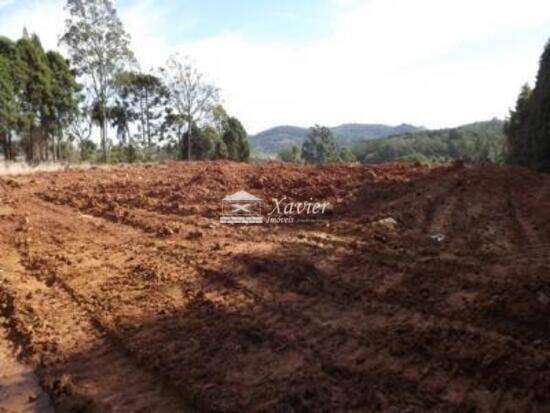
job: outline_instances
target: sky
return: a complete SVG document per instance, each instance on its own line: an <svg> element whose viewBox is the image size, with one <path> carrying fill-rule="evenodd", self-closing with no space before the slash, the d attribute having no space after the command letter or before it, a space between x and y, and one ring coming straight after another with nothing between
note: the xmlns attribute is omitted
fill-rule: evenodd
<svg viewBox="0 0 550 413"><path fill-rule="evenodd" d="M406 123L433 128L451 127L470 122L505 117L513 106L522 84L535 81L539 58L550 35L550 1L545 0L179 0L119 0L114 2L123 23L132 38L133 50L145 70L163 66L170 54L177 53L191 58L209 81L221 88L223 103L229 113L240 118L250 134L278 125L310 126L314 124L333 126L344 123L383 123L393 125ZM24 27L40 36L45 48L58 48L57 41L64 28L64 0L0 0L0 34L15 38L20 36Z"/></svg>

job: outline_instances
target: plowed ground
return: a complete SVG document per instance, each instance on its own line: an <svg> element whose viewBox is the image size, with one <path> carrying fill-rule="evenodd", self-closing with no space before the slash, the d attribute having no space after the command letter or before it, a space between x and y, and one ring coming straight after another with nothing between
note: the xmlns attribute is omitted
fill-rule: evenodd
<svg viewBox="0 0 550 413"><path fill-rule="evenodd" d="M59 411L138 412L220 411L311 412L353 411L362 412L550 412L550 177L517 168L452 166L432 168L402 165L309 167L274 164L191 163L71 171L0 178L0 320L24 361L34 367L41 384ZM328 224L229 226L219 224L222 197L242 189L268 200L285 196L295 201L312 199L332 202ZM375 224L388 216L398 221L395 230Z"/></svg>

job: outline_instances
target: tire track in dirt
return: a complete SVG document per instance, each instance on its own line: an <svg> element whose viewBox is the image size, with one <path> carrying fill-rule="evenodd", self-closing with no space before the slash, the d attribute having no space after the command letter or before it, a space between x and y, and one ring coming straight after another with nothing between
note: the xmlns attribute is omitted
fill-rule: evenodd
<svg viewBox="0 0 550 413"><path fill-rule="evenodd" d="M0 412L5 413L31 413L35 412L48 413L54 413L53 406L49 397L39 384L39 381L33 369L28 366L21 363L16 360L17 350L10 340L8 332L4 327L0 316ZM10 317L7 298L0 286L0 296L3 300L0 306L0 315L7 319ZM4 271L0 266L0 272Z"/></svg>
<svg viewBox="0 0 550 413"><path fill-rule="evenodd" d="M447 230L451 224L451 218L453 215L455 210L455 206L458 200L456 196L448 195L447 197L441 198L436 198L433 203L432 209L428 211L426 227L425 231L429 236L436 237L440 236L447 237L449 232ZM445 238L441 238L442 242Z"/></svg>
<svg viewBox="0 0 550 413"><path fill-rule="evenodd" d="M271 310L277 313L281 313L281 308L277 306L275 307L271 307ZM297 318L297 313L293 312L287 319L292 319L296 320ZM250 290L244 290L247 291L250 296L255 299L258 300L259 296L250 293ZM329 360L330 358L330 354L325 352L322 358ZM203 288L199 285L196 286L197 292L201 290ZM392 372L388 372L388 374L398 374L394 371ZM243 290L239 286L238 290ZM372 357L376 354L372 353L371 355ZM310 322L313 320L308 319L307 318ZM80 297L76 299L80 300ZM265 306L265 300L263 303ZM260 301L262 304L262 299Z"/></svg>
<svg viewBox="0 0 550 413"><path fill-rule="evenodd" d="M517 406L526 404L526 399L514 397L504 402L499 401L499 395L481 390L480 381L471 374L464 376L467 371L457 374L462 361L457 359L451 372L437 367L437 363L444 363L448 358L446 352L439 356L435 354L430 358L425 360L428 364L419 363L413 351L402 355L384 355L383 344L397 341L402 335L391 332L392 328L411 328L406 337L413 337L429 330L440 329L444 331L473 335L481 338L490 344L496 337L502 342L516 342L512 338L471 326L465 322L446 319L440 316L427 316L404 307L389 304L369 298L364 305L357 308L348 306L344 308L335 300L334 304L330 302L303 304L296 309L279 305L277 299L271 296L265 297L265 288L245 286L242 281L243 273L239 271L239 278L235 275L229 279L236 289L243 290L260 302L271 311L281 313L290 320L302 320L301 325L315 326L323 334L316 333L320 341L327 340L336 335L341 328L345 328L347 340L355 340L360 346L348 350L352 354L360 352L363 359L384 361L385 367L379 367L380 374L385 371L416 383L419 391L428 393L443 392L439 403L449 402L454 404L471 403L478 405L496 405L501 402L508 406ZM333 359L335 354L322 349L328 346L321 346L316 357L327 362ZM282 298L285 292L279 289L278 293ZM313 335L302 332L305 338ZM219 279L227 279L231 276L227 275ZM381 337L373 340L373 334ZM296 330L295 335L300 336L300 332Z"/></svg>
<svg viewBox="0 0 550 413"><path fill-rule="evenodd" d="M513 217L518 231L521 238L527 246L534 247L544 246L546 245L541 245L542 243L538 233L535 229L530 220L522 213L521 208L513 193L513 189L510 183L506 187L506 193L509 206L513 213Z"/></svg>
<svg viewBox="0 0 550 413"><path fill-rule="evenodd" d="M52 353L39 360L48 367L39 371L45 386L54 397L60 409L97 409L101 411L130 412L143 409L150 412L181 411L188 410L181 407L183 402L160 385L158 379L141 369L137 368L138 364L124 353L108 332L102 329L94 318L87 313L62 286L57 279L51 287L35 276L30 280L28 274L33 272L18 268L19 277L5 278L12 287L4 289L13 297L14 302L26 302L33 318L37 315L54 311L55 317L51 317L45 328L49 331L44 334L50 337L47 342L34 342L34 330L28 330L21 326L36 325L33 321L22 319L16 324L22 329L17 333L27 338L31 353L37 348L44 354ZM25 299L36 294L39 290L41 298L30 303ZM70 331L65 340L64 331ZM61 351L61 361L56 355ZM25 310L15 308L24 314Z"/></svg>
<svg viewBox="0 0 550 413"><path fill-rule="evenodd" d="M39 363L46 366L39 374L45 387L52 395L59 409L77 409L122 412L131 412L141 410L154 412L179 411L191 411L175 391L162 384L157 376L138 367L140 363L129 355L110 331L105 329L89 309L76 299L75 293L58 278L43 278L29 259L29 241L24 228L29 224L26 217L12 233L24 239L17 243L23 255L20 261L18 253L6 244L2 244L3 255L0 261L7 270L1 274L4 280L3 290L17 304L13 316L18 319L12 324L17 327L16 334L26 339L28 355L32 358L37 353ZM51 314L47 322L36 317L45 314ZM34 341L38 331L42 341ZM34 326L30 330L26 326ZM19 262L28 266L23 267Z"/></svg>
<svg viewBox="0 0 550 413"><path fill-rule="evenodd" d="M66 214L67 207L47 206L50 222L41 224L40 234L34 231L29 234L32 239L31 246L45 241L49 246L47 251L40 250L40 254L47 253L44 257L37 260L32 258L36 253L24 246L22 253L29 256L28 268L49 280L54 285L58 285L66 291L74 301L87 310L90 318L93 314L93 319L101 329L113 334L113 339L134 357L138 361L145 365L155 358L145 359L140 355L140 345L127 342L113 328L112 316L116 316L116 310L105 319L106 313L113 311L108 308L98 307L98 303L89 296L82 295L71 286L69 281L70 273L57 273L58 269L48 260L53 259L63 262L66 258L60 253L67 250L67 245L58 244L61 240L56 235L57 229L68 230L74 225L96 226L93 221L77 219ZM188 255L178 256L159 247L152 248L151 244L156 238L143 239L143 233L138 229L127 229L128 237L136 237L127 241L135 247L127 253L140 257L138 262L147 262L148 257L156 256L163 259L165 263L175 260L175 264L186 265L190 264L185 260ZM79 264L75 263L79 261L78 253L71 258L74 264L67 268L71 273L76 271L80 274L86 274L86 268ZM108 247L106 243L108 237L104 236L103 244L97 244L97 250L103 250L103 254L119 254L116 249ZM193 404L203 405L206 410L210 409L207 402L191 394L188 399L193 400ZM164 288L152 291L149 300L155 303L163 294ZM37 219L32 216L39 215L39 203L27 208L31 213L31 223ZM101 224L104 234L109 234L115 227L115 223L105 222ZM197 293L207 292L203 284L197 277L193 290ZM189 254L196 255L197 249L192 247L189 252L186 240L185 245L178 245ZM96 257L96 259L108 265L109 260L108 255ZM52 235L52 240L41 240L43 232ZM189 284L190 280L186 280L186 295L189 295ZM120 244L121 232L117 235L116 246ZM75 231L75 233L82 232L86 235L87 231ZM200 254L193 259L199 260ZM75 243L76 239L72 239L70 243ZM165 370L165 375L171 372ZM186 391L180 388L181 393Z"/></svg>

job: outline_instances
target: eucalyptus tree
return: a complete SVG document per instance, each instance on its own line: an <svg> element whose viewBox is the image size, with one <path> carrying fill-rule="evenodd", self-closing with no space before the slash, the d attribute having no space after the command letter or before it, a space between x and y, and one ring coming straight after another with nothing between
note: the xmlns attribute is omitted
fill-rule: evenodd
<svg viewBox="0 0 550 413"><path fill-rule="evenodd" d="M135 59L130 47L130 36L124 29L123 25L111 0L67 0L66 9L69 13L69 17L66 21L66 31L60 40L60 44L67 46L72 63L76 68L79 75L84 78L90 92L97 103L100 113L101 142L104 160L107 160L107 111L108 103L114 91L114 81L118 73L135 63Z"/></svg>
<svg viewBox="0 0 550 413"><path fill-rule="evenodd" d="M219 101L219 89L205 80L203 75L194 67L188 58L181 59L178 55L174 55L169 58L165 68L161 68L170 97L170 101L178 116L178 122L185 120L187 128L186 138L187 156L187 160L192 160L191 145L193 130L192 125L198 125L210 114L212 110Z"/></svg>

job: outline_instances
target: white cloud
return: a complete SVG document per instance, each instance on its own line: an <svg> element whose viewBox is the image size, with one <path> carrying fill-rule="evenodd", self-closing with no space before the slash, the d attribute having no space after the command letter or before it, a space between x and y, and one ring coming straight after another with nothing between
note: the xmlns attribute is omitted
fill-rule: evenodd
<svg viewBox="0 0 550 413"><path fill-rule="evenodd" d="M503 117L513 103L522 83L533 80L542 48L550 32L544 32L550 21L550 3L546 0L505 1L483 0L442 1L438 0L333 0L339 10L328 28L330 35L321 40L305 43L289 43L263 42L230 34L194 41L173 42L168 40L165 18L170 9L161 8L155 0L141 0L120 11L123 21L132 36L135 51L145 69L162 65L170 53L175 51L192 56L202 70L220 86L228 110L243 120L248 129L253 132L279 124L309 125L316 123L333 125L345 122L415 123L433 127L443 127L496 116ZM15 37L20 35L23 25L38 33L47 47L54 47L63 28L63 0L45 0L0 17L3 33Z"/></svg>
<svg viewBox="0 0 550 413"><path fill-rule="evenodd" d="M58 38L61 34L64 26L65 15L63 9L64 1L60 0L46 0L38 1L34 0L25 4L25 6L20 8L16 8L8 12L3 12L0 16L0 27L2 27L2 34L16 40L22 35L23 29L26 27L30 33L38 33L45 48L57 48Z"/></svg>
<svg viewBox="0 0 550 413"><path fill-rule="evenodd" d="M550 4L539 0L527 0L522 2L480 1L443 2L439 0L373 0L341 12L334 21L330 37L325 40L304 45L261 43L235 36L222 36L201 41L181 44L177 47L181 52L192 55L222 88L228 109L242 118L250 130L255 131L278 124L288 123L306 125L321 123L332 125L345 122L377 122L394 123L407 122L434 127L443 127L496 116L504 117L513 103L522 82L533 79L545 37L531 35L530 31L550 22ZM522 41L511 42L515 37Z"/></svg>

